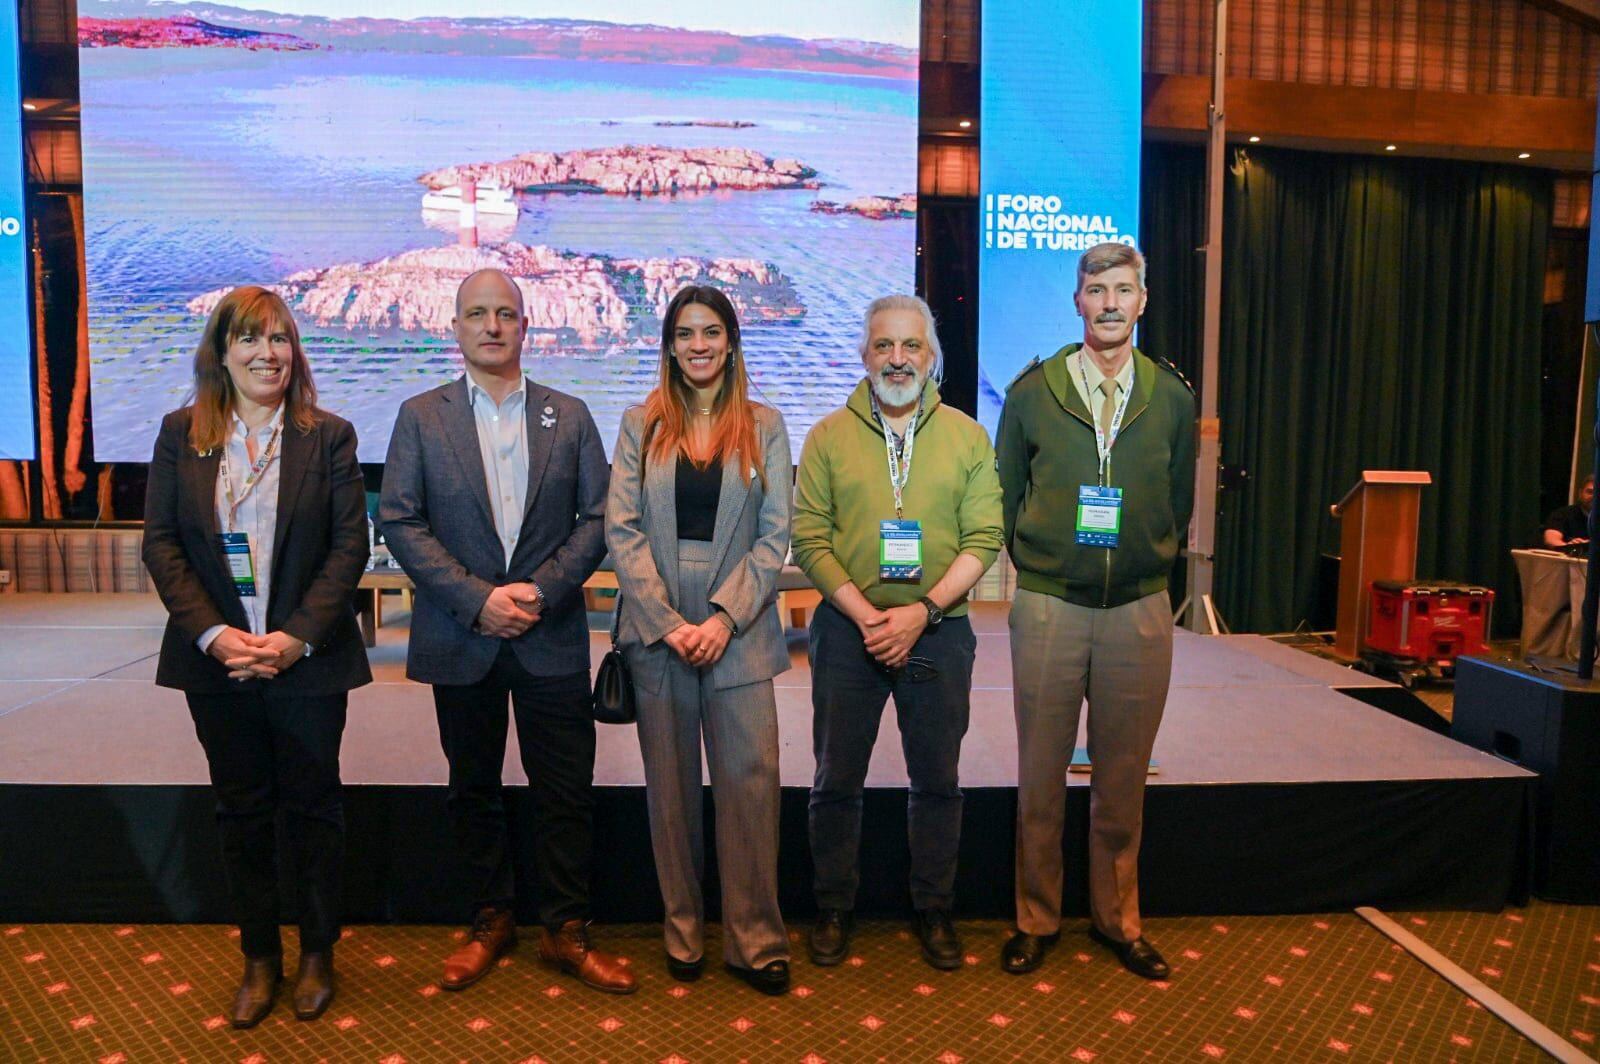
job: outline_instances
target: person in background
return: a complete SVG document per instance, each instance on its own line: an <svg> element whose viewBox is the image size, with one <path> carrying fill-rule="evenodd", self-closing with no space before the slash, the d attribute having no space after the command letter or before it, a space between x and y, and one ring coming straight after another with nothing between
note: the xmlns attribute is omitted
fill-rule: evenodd
<svg viewBox="0 0 1600 1064"><path fill-rule="evenodd" d="M859 348L866 373L845 404L816 423L805 442L797 476L793 545L795 560L823 595L810 629L816 769L808 811L818 917L808 944L813 963L836 966L848 956L858 878L863 787L884 704L893 694L910 783L907 815L915 930L925 961L941 970L960 968L965 954L951 918L963 803L957 767L968 723L976 640L967 616L967 594L997 557L1002 535L1000 492L990 438L971 417L941 402L937 382L942 360L932 313L917 297L897 295L874 299L865 312Z"/></svg>
<svg viewBox="0 0 1600 1064"><path fill-rule="evenodd" d="M210 770L227 887L246 965L229 1017L235 1028L253 1027L271 1011L282 976L277 823L282 819L299 917L299 965L292 999L297 1018L320 1017L334 998L333 948L339 936L340 871L344 828L339 761L349 691L372 680L351 599L368 557L367 525L356 433L348 422L317 408L315 385L290 311L274 292L248 285L227 293L208 317L194 360L194 400L162 421L149 469L142 557L169 614L157 665L156 684L183 691Z"/></svg>
<svg viewBox="0 0 1600 1064"><path fill-rule="evenodd" d="M1595 476L1591 473L1584 480L1580 489L1577 502L1556 509L1547 517L1542 534L1542 546L1556 549L1589 543L1589 524L1595 493Z"/></svg>
<svg viewBox="0 0 1600 1064"><path fill-rule="evenodd" d="M644 403L625 412L614 454L605 530L620 589L619 638L635 688L652 842L665 912L666 967L675 979L696 980L703 970L704 928L701 745L704 741L716 803L716 844L721 885L725 962L740 978L766 994L782 994L789 986L788 942L778 903L777 874L780 794L777 717L772 678L791 667L775 595L788 550L792 501L792 462L786 429L778 411L750 400L737 316L727 296L712 286L690 286L677 293L664 313L658 383Z"/></svg>
<svg viewBox="0 0 1600 1064"><path fill-rule="evenodd" d="M390 442L380 500L380 523L390 550L416 586L407 661L407 678L432 685L441 744L449 765L448 806L465 880L471 884L473 921L468 941L446 958L440 986L459 991L484 977L515 943L514 870L502 789L509 698L536 812L533 831L539 881L540 960L603 992L630 994L637 985L625 962L592 947L588 928L594 799L592 789L595 744L588 631L581 586L604 557L603 512L609 472L594 420L583 401L524 378L520 362L528 323L521 290L506 273L488 268L470 274L458 288L453 328L466 364L463 376L402 403Z"/></svg>

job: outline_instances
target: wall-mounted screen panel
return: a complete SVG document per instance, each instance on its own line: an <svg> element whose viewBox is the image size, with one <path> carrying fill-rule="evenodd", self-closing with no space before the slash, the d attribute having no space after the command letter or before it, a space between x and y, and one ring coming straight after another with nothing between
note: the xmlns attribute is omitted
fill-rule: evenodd
<svg viewBox="0 0 1600 1064"><path fill-rule="evenodd" d="M146 0L80 0L79 17L91 353L97 460L148 460L160 417L184 402L201 325L223 291L242 283L273 284L289 301L306 342L323 405L357 424L363 461L382 461L398 403L461 372L450 326L454 288L471 269L496 265L518 278L532 323L525 366L534 378L587 400L610 448L623 409L643 398L656 379L662 310L677 287L693 282L721 285L741 311L747 360L760 396L783 410L795 442L861 378L855 342L861 309L872 296L913 287L919 10L917 0L761 5L735 0L268 0L243 7Z"/></svg>
<svg viewBox="0 0 1600 1064"><path fill-rule="evenodd" d="M16 4L0 6L0 459L33 459L36 453L32 389L26 229L22 155L21 100L19 73L19 42Z"/></svg>
<svg viewBox="0 0 1600 1064"><path fill-rule="evenodd" d="M1044 359L1067 343L1082 341L1082 327L1073 304L1078 259L1084 249L1109 239L1136 243L1139 201L1142 82L1142 5L1121 0L991 0L983 5L981 98L980 211L979 417L992 434L1008 382L1034 357Z"/></svg>

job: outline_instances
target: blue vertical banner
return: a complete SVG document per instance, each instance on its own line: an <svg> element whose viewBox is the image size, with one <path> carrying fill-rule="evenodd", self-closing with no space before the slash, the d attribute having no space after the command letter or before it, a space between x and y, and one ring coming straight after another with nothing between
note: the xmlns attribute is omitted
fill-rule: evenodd
<svg viewBox="0 0 1600 1064"><path fill-rule="evenodd" d="M982 15L980 206L979 419L993 434L1007 385L1035 356L1043 360L1066 343L1082 341L1082 326L1073 306L1077 263L1083 250L1105 241L1137 242L1142 114L1142 4L1123 0L985 0Z"/></svg>
<svg viewBox="0 0 1600 1064"><path fill-rule="evenodd" d="M32 459L36 456L30 364L31 360L26 230L24 208L18 15L16 4L0 4L0 459Z"/></svg>

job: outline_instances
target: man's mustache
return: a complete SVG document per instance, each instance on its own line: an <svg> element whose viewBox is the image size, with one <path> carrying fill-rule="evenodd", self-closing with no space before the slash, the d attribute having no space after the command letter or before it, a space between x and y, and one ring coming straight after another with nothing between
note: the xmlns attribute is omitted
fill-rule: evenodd
<svg viewBox="0 0 1600 1064"><path fill-rule="evenodd" d="M1118 311L1110 311L1101 314L1094 319L1096 323L1121 323L1126 321L1125 315Z"/></svg>

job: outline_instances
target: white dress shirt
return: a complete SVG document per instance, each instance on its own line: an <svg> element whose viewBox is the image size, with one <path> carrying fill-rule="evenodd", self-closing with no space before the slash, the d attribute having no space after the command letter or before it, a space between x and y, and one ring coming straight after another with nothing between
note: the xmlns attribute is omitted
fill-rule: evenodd
<svg viewBox="0 0 1600 1064"><path fill-rule="evenodd" d="M519 376L516 389L499 403L468 374L467 378L493 519L508 569L520 535L528 484L528 461L526 399L526 378Z"/></svg>
<svg viewBox="0 0 1600 1064"><path fill-rule="evenodd" d="M228 501L222 478L224 466L232 483L233 498L238 499L250 472L251 462L248 441L254 439L256 454L260 455L275 431L283 422L285 404L281 404L272 418L252 433L235 413L226 443L226 462L220 462L214 496L219 530L248 533L256 594L241 597L251 633L265 636L279 496L282 438L272 459L249 494L239 505L231 527ZM200 650L207 653L211 644L228 625L216 625L206 630L196 642Z"/></svg>

